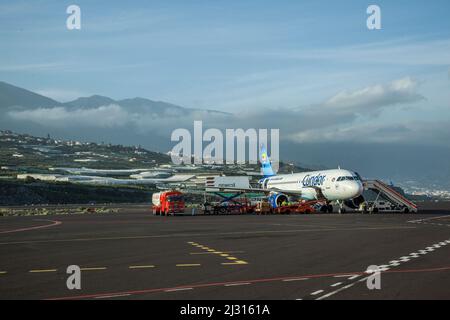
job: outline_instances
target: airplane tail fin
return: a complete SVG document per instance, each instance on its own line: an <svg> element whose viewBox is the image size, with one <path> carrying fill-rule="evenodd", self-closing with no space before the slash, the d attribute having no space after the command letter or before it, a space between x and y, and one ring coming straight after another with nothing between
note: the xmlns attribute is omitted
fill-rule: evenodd
<svg viewBox="0 0 450 320"><path fill-rule="evenodd" d="M268 158L267 151L264 145L262 145L261 148L260 153L261 171L263 176L266 177L274 176L275 175L272 168L269 157Z"/></svg>

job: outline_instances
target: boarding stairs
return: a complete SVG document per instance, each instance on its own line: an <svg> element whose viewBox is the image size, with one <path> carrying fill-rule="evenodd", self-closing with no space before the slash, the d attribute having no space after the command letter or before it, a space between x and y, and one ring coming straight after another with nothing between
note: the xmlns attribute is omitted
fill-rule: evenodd
<svg viewBox="0 0 450 320"><path fill-rule="evenodd" d="M390 201L394 204L406 209L405 211L413 212L417 212L417 205L409 200L404 196L386 184L379 180L364 180L364 188L371 190L377 193L378 195L383 197Z"/></svg>

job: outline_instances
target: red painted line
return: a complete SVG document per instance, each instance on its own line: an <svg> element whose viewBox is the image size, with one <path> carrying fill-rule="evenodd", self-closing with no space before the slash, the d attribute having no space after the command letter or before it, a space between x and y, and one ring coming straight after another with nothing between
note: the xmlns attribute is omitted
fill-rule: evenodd
<svg viewBox="0 0 450 320"><path fill-rule="evenodd" d="M62 222L61 221L51 220L34 220L37 221L49 221L53 223L37 226L25 228L21 228L12 230L0 231L0 234L4 234L11 233L27 231L39 229L47 228L55 226L62 224Z"/></svg>
<svg viewBox="0 0 450 320"><path fill-rule="evenodd" d="M315 278L332 277L339 275L346 275L350 274L359 275L368 275L364 272L346 272L344 273L337 273L323 274L309 275L293 276L270 278L261 279L245 280L222 282L209 283L193 285L188 285L172 287L138 290L117 292L113 292L72 296L61 297L46 299L47 300L68 300L83 299L96 298L114 295L130 295L163 292L169 290L174 290L192 288L198 288L220 286L239 283L260 283L278 281L295 278L306 278L310 279ZM450 271L450 266L446 267L423 269L410 269L390 271L384 271L381 273L402 273L423 272Z"/></svg>

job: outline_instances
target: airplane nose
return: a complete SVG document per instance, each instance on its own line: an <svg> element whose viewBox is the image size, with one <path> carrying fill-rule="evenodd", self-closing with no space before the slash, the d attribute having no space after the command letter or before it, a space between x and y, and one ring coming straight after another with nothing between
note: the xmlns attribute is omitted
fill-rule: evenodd
<svg viewBox="0 0 450 320"><path fill-rule="evenodd" d="M358 196L362 194L364 190L363 184L360 182L358 182Z"/></svg>
<svg viewBox="0 0 450 320"><path fill-rule="evenodd" d="M353 182L348 186L348 190L351 198L355 198L362 194L363 190L363 187L361 183L357 182Z"/></svg>

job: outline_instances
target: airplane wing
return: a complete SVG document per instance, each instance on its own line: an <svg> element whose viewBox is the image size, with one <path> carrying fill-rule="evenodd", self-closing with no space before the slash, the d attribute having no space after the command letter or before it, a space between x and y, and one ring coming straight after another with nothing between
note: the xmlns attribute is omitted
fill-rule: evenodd
<svg viewBox="0 0 450 320"><path fill-rule="evenodd" d="M265 189L259 188L244 188L224 187L212 187L203 189L206 191L217 192L225 192L229 191L233 192L252 193L262 193L267 195L271 193L282 193L287 195L291 195L302 196L303 193L302 190L284 190L286 189L281 190L276 188ZM327 200L322 191L320 187L314 187L304 187L307 188L313 188L316 192L316 200L321 201L327 201Z"/></svg>
<svg viewBox="0 0 450 320"><path fill-rule="evenodd" d="M212 192L210 193L219 192L224 192L247 193L259 193L269 195L272 193L281 193L286 195L297 196L301 197L303 193L302 190L282 190L275 188L268 189L256 188L248 188L226 187L218 187L196 188L195 189L191 188L185 188L189 190L188 193L195 193ZM321 188L317 187L311 187L304 187L307 188L311 188L315 189L316 193L316 200L321 201L328 201L322 192Z"/></svg>
<svg viewBox="0 0 450 320"><path fill-rule="evenodd" d="M277 192L289 195L297 195L301 196L302 192L301 190L280 190L276 188L265 189L259 188L245 188L225 187L209 187L204 189L205 191L218 192L225 192L229 191L233 192L254 193L258 193L269 194L275 192Z"/></svg>

